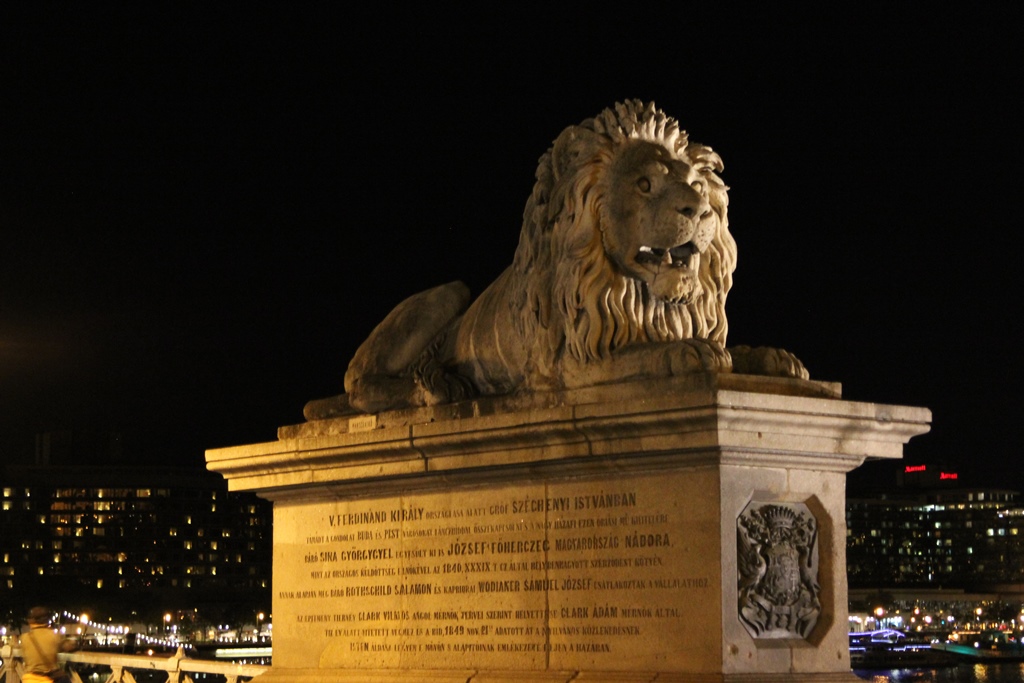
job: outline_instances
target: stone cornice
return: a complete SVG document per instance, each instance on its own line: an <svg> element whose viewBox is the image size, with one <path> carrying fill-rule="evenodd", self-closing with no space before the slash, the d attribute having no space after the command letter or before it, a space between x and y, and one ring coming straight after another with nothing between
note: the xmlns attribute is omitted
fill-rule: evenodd
<svg viewBox="0 0 1024 683"><path fill-rule="evenodd" d="M692 377L594 388L579 392L475 401L451 406L352 419L340 417L281 428L278 441L206 451L207 468L225 476L231 490L252 490L274 499L289 498L289 491L301 486L308 496L311 486L322 496L325 488L349 496L378 489L386 478L388 487L428 487L449 485L456 481L471 483L484 472L492 481L498 469L503 476L554 474L570 465L577 477L581 472L705 465L772 466L848 472L870 458L899 458L908 439L928 431L931 415L928 409L847 401L822 396L839 395L836 385L729 375L700 375ZM349 431L352 424L376 426L365 431Z"/></svg>

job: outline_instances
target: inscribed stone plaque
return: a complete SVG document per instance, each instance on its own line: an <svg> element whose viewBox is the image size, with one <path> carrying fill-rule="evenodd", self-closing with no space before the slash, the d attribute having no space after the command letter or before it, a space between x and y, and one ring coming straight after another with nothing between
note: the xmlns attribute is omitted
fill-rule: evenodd
<svg viewBox="0 0 1024 683"><path fill-rule="evenodd" d="M693 472L484 487L313 504L277 504L275 520L275 639L285 659L274 662L281 667L414 668L450 668L456 660L460 667L577 670L669 669L715 661L720 630L720 595L718 501L713 476Z"/></svg>

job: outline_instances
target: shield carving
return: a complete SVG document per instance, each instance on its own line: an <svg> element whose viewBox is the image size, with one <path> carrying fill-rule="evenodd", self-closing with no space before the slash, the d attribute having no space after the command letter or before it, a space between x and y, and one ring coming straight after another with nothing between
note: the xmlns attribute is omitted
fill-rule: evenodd
<svg viewBox="0 0 1024 683"><path fill-rule="evenodd" d="M803 503L768 503L752 501L737 518L738 617L754 638L770 639L807 638L816 623L821 610L818 574L818 524L810 510Z"/></svg>

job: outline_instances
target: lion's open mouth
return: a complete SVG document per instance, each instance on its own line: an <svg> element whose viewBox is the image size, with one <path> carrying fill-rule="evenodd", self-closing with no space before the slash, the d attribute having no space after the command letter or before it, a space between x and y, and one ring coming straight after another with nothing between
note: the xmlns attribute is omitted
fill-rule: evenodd
<svg viewBox="0 0 1024 683"><path fill-rule="evenodd" d="M635 259L638 264L653 266L666 266L674 268L692 268L699 252L697 247L692 241L668 249L648 246L644 245L640 247Z"/></svg>

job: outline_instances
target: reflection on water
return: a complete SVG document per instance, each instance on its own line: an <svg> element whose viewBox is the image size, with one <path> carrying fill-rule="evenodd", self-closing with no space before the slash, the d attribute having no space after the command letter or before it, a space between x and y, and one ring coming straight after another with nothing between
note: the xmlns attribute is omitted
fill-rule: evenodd
<svg viewBox="0 0 1024 683"><path fill-rule="evenodd" d="M873 683L1024 683L1024 663L1004 663L1002 664L966 664L958 666L933 669L904 669L883 671L854 670L856 676Z"/></svg>

